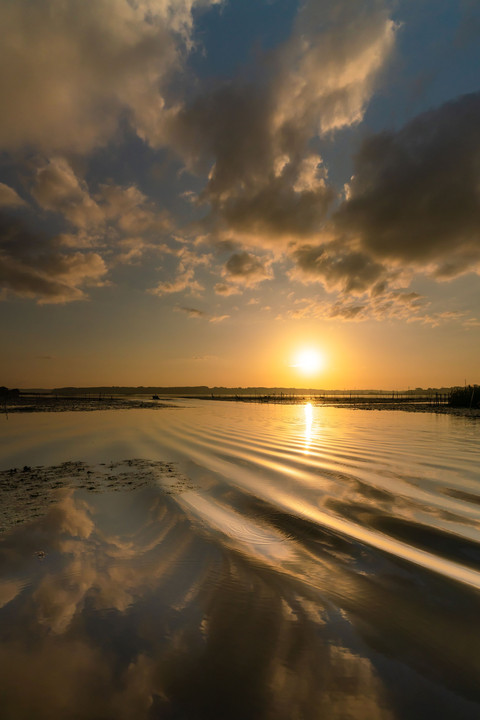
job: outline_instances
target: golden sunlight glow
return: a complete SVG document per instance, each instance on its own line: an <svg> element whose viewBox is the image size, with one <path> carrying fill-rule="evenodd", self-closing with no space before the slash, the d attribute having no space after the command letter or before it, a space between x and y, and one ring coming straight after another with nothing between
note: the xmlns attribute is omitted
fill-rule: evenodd
<svg viewBox="0 0 480 720"><path fill-rule="evenodd" d="M300 351L296 356L294 364L290 367L297 368L305 374L313 374L319 372L324 366L324 359L320 352L312 348L308 348Z"/></svg>
<svg viewBox="0 0 480 720"><path fill-rule="evenodd" d="M307 403L304 407L305 417L305 433L304 454L308 455L310 446L312 433L313 413L313 407L311 403Z"/></svg>

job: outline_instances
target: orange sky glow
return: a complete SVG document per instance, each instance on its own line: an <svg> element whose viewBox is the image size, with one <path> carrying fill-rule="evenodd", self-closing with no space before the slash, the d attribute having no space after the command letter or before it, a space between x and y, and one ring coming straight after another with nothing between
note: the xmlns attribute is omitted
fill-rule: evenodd
<svg viewBox="0 0 480 720"><path fill-rule="evenodd" d="M480 216L478 204L480 132L479 48L468 28L479 26L473 3L352 2L205 0L97 0L93 4L76 0L0 3L0 85L4 102L0 122L0 385L19 388L108 385L308 386L326 389L436 387L480 382ZM318 361L297 357L308 348L318 354Z"/></svg>

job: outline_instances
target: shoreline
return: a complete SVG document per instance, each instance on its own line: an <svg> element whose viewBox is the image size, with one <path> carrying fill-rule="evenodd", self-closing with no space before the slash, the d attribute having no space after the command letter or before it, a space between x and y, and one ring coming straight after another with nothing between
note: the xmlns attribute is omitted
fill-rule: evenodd
<svg viewBox="0 0 480 720"><path fill-rule="evenodd" d="M108 410L149 409L160 409L176 406L169 403L143 400L127 399L117 397L103 398L89 398L67 397L58 398L46 397L20 397L0 408L0 414L6 414L48 412L68 412Z"/></svg>
<svg viewBox="0 0 480 720"><path fill-rule="evenodd" d="M58 397L21 397L1 408L0 413L5 415L23 413L56 412L87 412L105 410L160 409L178 407L174 403L154 400L132 399L120 397L100 398ZM212 398L208 395L203 398L197 396L189 399L210 401L214 399L230 402L247 402L251 404L301 404L310 403L316 407L331 407L358 410L397 411L440 414L462 417L480 418L480 408L453 407L446 404L442 404L402 401L393 402L381 400L351 401L319 401L314 398L302 397L295 401L284 403L273 400L269 402L262 401L257 403L251 400L246 401L241 398Z"/></svg>
<svg viewBox="0 0 480 720"><path fill-rule="evenodd" d="M347 404L332 403L330 407L349 408L356 410L400 411L416 413L422 413L439 414L464 417L480 418L480 408L453 407L448 405L439 405L415 403L383 403L365 402L367 403ZM325 402L324 405L329 405Z"/></svg>

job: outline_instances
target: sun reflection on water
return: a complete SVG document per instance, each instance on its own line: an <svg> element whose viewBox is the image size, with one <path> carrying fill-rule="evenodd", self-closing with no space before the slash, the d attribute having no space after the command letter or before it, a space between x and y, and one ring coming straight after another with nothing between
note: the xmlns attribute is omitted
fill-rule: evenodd
<svg viewBox="0 0 480 720"><path fill-rule="evenodd" d="M310 454L310 448L312 435L313 413L313 405L309 402L304 406L305 420L305 437L304 454Z"/></svg>

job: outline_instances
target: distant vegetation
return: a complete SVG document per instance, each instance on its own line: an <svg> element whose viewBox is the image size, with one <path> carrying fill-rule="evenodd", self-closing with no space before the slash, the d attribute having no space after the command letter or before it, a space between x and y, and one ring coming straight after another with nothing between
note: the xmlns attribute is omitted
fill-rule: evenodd
<svg viewBox="0 0 480 720"><path fill-rule="evenodd" d="M462 388L453 388L450 393L449 404L453 407L465 407L476 408L480 407L480 385L469 385Z"/></svg>
<svg viewBox="0 0 480 720"><path fill-rule="evenodd" d="M446 387L438 388L416 388L400 391L373 389L332 389L328 390L309 387L310 388L252 386L248 387L200 386L93 386L91 387L67 387L55 388L50 391L53 395L62 396L95 395L166 395L189 396L232 396L252 395L256 394L263 395L283 394L292 395L350 396L357 395L366 396L370 395L391 397L395 395L414 398L434 395L438 393L446 395L457 388ZM24 390L22 392L43 392L40 390L32 391Z"/></svg>
<svg viewBox="0 0 480 720"><path fill-rule="evenodd" d="M157 386L116 386L70 387L55 388L51 390L34 389L10 389L0 385L0 402L4 403L24 395L53 395L57 397L94 397L139 395L164 396L202 397L247 399L262 396L273 398L288 397L292 399L296 396L313 396L322 397L326 400L332 398L353 400L357 398L384 400L388 399L406 402L431 402L436 401L446 403L453 407L480 408L480 385L475 384L462 387L423 388L419 387L401 391L371 389L357 390L331 390L307 388L259 387Z"/></svg>
<svg viewBox="0 0 480 720"><path fill-rule="evenodd" d="M8 389L8 388L4 386L0 386L0 400L4 400L11 399L19 397L20 393L21 392L17 389Z"/></svg>

